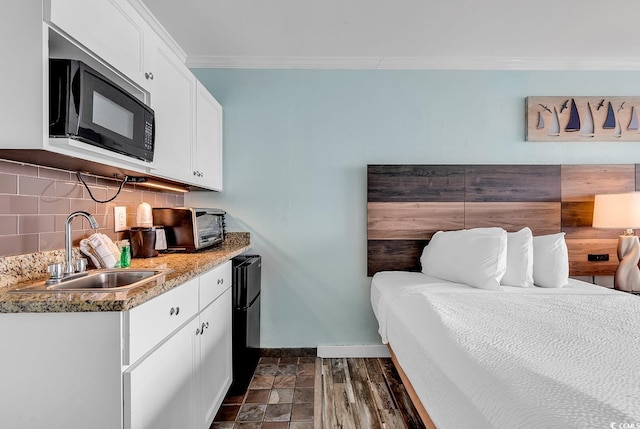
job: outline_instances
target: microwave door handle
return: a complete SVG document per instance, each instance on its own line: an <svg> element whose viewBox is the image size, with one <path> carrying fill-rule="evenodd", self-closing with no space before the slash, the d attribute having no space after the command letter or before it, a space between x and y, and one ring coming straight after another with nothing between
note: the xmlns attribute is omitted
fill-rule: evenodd
<svg viewBox="0 0 640 429"><path fill-rule="evenodd" d="M49 112L55 114L55 118L52 118L50 113L50 121L49 125L50 127L59 122L61 118L62 106L62 81L59 77L55 83L57 87L57 98L53 106L50 102L50 109L55 106L55 111Z"/></svg>
<svg viewBox="0 0 640 429"><path fill-rule="evenodd" d="M152 150L155 151L155 144L156 126L155 116L154 114L152 121Z"/></svg>

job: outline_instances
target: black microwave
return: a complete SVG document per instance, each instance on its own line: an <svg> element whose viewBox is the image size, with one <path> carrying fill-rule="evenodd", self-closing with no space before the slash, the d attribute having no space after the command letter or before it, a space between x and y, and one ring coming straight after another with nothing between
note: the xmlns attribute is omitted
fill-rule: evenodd
<svg viewBox="0 0 640 429"><path fill-rule="evenodd" d="M65 59L49 59L49 131L50 137L72 138L104 149L149 162L153 161L155 138L155 128L154 113L152 109L129 93L81 61Z"/></svg>

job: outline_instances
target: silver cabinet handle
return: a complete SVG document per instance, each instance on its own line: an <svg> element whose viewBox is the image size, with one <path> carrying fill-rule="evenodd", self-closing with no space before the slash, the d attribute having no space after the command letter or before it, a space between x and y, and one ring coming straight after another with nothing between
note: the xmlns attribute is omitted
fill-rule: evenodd
<svg viewBox="0 0 640 429"><path fill-rule="evenodd" d="M149 72L145 72L145 78L149 80L153 80L154 78L154 77L153 73Z"/></svg>
<svg viewBox="0 0 640 429"><path fill-rule="evenodd" d="M203 322L201 326L201 327L196 329L196 335L202 335L204 334L204 330L209 327L209 322Z"/></svg>
<svg viewBox="0 0 640 429"><path fill-rule="evenodd" d="M218 286L219 285L224 283L224 279L218 279L217 282Z"/></svg>
<svg viewBox="0 0 640 429"><path fill-rule="evenodd" d="M180 309L177 305L175 308L171 306L170 313L171 316L175 314L176 315L178 315L180 311Z"/></svg>

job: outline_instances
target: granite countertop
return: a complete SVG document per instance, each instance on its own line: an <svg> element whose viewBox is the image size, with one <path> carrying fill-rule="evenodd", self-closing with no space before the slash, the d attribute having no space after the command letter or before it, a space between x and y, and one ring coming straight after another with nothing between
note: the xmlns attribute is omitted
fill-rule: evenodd
<svg viewBox="0 0 640 429"><path fill-rule="evenodd" d="M33 292L16 293L9 290L23 285L45 279L40 272L38 277L23 275L24 281L6 285L0 288L0 313L47 312L84 312L107 311L125 311L135 307L227 261L251 248L249 233L228 233L222 245L194 253L184 253L162 254L157 257L142 259L132 258L131 268L166 268L173 269L165 277L130 289L114 292L74 292L66 291L37 293Z"/></svg>

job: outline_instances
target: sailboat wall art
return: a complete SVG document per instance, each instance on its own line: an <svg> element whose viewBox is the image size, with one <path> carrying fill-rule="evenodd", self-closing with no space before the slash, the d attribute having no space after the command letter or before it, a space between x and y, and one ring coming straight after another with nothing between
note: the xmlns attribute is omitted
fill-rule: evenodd
<svg viewBox="0 0 640 429"><path fill-rule="evenodd" d="M526 133L525 140L530 141L640 141L640 133L638 117L640 110L640 97L633 97L619 96L615 97L599 96L533 96L526 98Z"/></svg>

